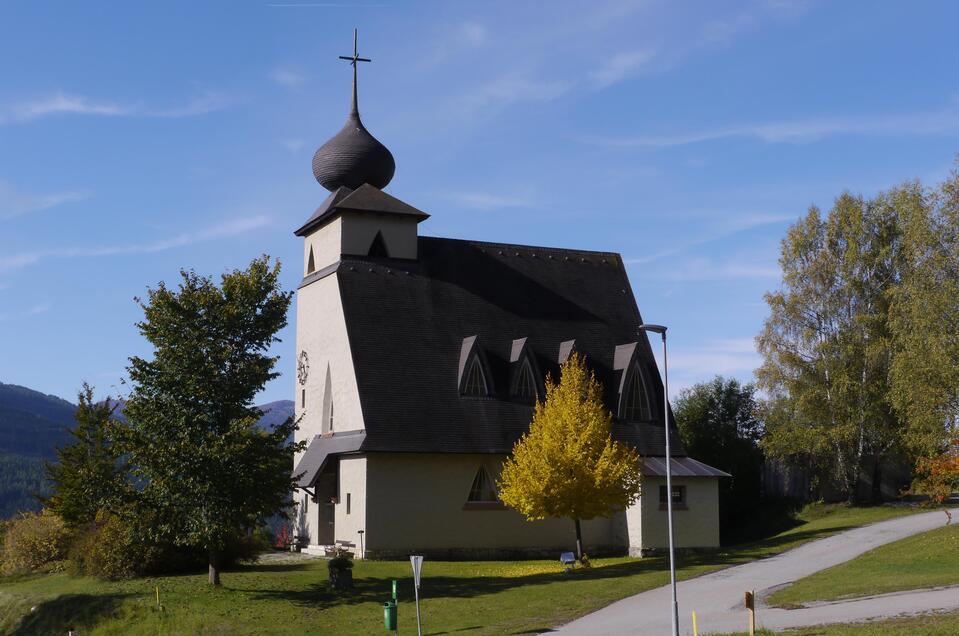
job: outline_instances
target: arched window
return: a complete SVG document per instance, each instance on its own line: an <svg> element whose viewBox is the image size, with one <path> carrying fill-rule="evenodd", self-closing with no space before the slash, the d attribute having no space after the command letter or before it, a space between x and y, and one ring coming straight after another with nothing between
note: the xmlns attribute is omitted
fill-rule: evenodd
<svg viewBox="0 0 959 636"><path fill-rule="evenodd" d="M484 466L481 466L475 476L473 482L467 501L474 503L492 503L498 501L497 494L493 482Z"/></svg>
<svg viewBox="0 0 959 636"><path fill-rule="evenodd" d="M652 420L651 411L649 399L643 375L638 365L635 365L631 375L627 389L623 410L623 417L628 421L635 422Z"/></svg>
<svg viewBox="0 0 959 636"><path fill-rule="evenodd" d="M516 397L528 401L535 401L538 397L538 393L536 387L536 382L529 359L527 358L523 360L518 376L515 393Z"/></svg>
<svg viewBox="0 0 959 636"><path fill-rule="evenodd" d="M481 363L478 357L474 355L468 364L465 380L463 387L463 396L484 397L489 394L488 387Z"/></svg>

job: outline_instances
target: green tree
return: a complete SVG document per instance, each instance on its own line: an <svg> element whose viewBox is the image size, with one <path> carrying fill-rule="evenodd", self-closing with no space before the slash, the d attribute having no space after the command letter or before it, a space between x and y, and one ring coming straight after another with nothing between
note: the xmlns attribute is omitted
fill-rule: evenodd
<svg viewBox="0 0 959 636"><path fill-rule="evenodd" d="M775 416L766 421L767 433L763 443L767 453L781 459L816 463L830 473L852 502L856 496L858 478L866 458L871 458L877 471L883 458L902 441L902 428L889 399L889 372L893 350L889 325L889 298L902 270L898 215L885 194L871 201L843 193L825 219L815 207L789 231L782 244L780 263L784 275L781 290L765 295L771 312L757 341L765 362L756 374L775 402ZM879 487L879 474L873 474L874 489Z"/></svg>
<svg viewBox="0 0 959 636"><path fill-rule="evenodd" d="M917 184L908 184L890 195L890 203L899 210L903 231L904 272L892 295L890 324L895 343L890 375L892 403L908 425L908 444L916 454L930 456L951 448L952 434L959 426L959 335L959 169L934 191L926 192Z"/></svg>
<svg viewBox="0 0 959 636"><path fill-rule="evenodd" d="M719 480L720 524L724 545L739 538L738 533L741 523L750 520L753 512L760 506L763 454L758 446L764 429L758 415L754 384L741 385L736 379L726 379L718 375L711 382L697 384L682 391L675 402L674 417L687 452L703 462L730 473L733 477Z"/></svg>
<svg viewBox="0 0 959 636"><path fill-rule="evenodd" d="M110 422L116 406L109 398L100 402L94 402L94 389L85 382L78 395L79 405L75 413L76 425L70 432L74 440L71 444L57 449L57 461L44 464L51 489L51 495L43 501L44 505L72 527L93 522L99 510L116 507L127 487L127 469L109 435Z"/></svg>
<svg viewBox="0 0 959 636"><path fill-rule="evenodd" d="M602 403L602 387L581 356L575 353L562 365L559 384L547 377L545 400L536 405L530 429L514 446L497 483L500 499L532 521L551 517L572 519L575 524L577 556L582 559L581 520L605 517L634 503L640 495L641 483L639 456L636 450L611 439L611 415Z"/></svg>
<svg viewBox="0 0 959 636"><path fill-rule="evenodd" d="M222 554L229 540L262 518L280 511L286 505L293 486L290 469L294 454L302 445L287 442L296 425L291 419L268 432L256 426L260 414L253 405L254 397L268 381L280 375L273 370L278 358L267 353L286 321L292 295L279 289L279 265L265 256L253 261L246 270L235 270L221 276L220 285L191 271L182 271L178 290L162 284L149 291L148 302L139 301L146 318L136 326L153 347L153 359L132 357L128 369L133 389L125 410L127 424L117 427L120 446L128 455L136 480L143 485L137 492L137 513L152 515L150 528L155 540L200 548L208 554L210 584L219 585Z"/></svg>

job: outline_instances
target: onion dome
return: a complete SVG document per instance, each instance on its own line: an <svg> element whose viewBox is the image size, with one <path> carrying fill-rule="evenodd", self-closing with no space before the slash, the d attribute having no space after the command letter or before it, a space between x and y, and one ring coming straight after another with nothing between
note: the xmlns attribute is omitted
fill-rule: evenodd
<svg viewBox="0 0 959 636"><path fill-rule="evenodd" d="M314 176L321 185L331 192L343 186L354 190L367 183L380 189L384 188L391 180L395 171L395 162L391 152L366 129L360 118L357 103L357 85L356 70L357 62L370 60L357 57L355 36L354 32L354 56L340 58L350 61L353 67L353 86L351 111L344 126L338 133L319 148L314 155L312 165Z"/></svg>

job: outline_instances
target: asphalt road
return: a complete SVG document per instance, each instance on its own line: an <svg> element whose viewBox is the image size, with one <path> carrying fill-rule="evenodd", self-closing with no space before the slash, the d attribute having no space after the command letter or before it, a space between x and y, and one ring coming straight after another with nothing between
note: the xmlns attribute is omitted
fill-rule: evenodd
<svg viewBox="0 0 959 636"><path fill-rule="evenodd" d="M803 609L788 610L766 607L762 600L779 587L856 557L878 546L945 525L945 516L941 510L884 521L854 529L808 543L779 555L715 572L679 583L677 587L680 618L680 635L692 635L691 611L697 611L699 634L746 630L747 618L743 599L745 590L755 590L757 598L757 625L773 629L865 620L938 610L959 608L959 586L890 594L839 602L811 604ZM553 632L568 636L589 636L637 634L654 636L670 634L670 588L663 586L622 600L559 628ZM959 508L951 511L959 516Z"/></svg>

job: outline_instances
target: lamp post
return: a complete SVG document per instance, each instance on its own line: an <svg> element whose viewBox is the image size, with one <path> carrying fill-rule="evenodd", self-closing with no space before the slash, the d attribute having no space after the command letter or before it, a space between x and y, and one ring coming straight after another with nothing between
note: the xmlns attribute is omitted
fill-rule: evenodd
<svg viewBox="0 0 959 636"><path fill-rule="evenodd" d="M642 331L658 333L662 336L663 352L664 418L666 456L666 470L668 533L669 561L672 601L671 614L672 636L678 636L679 623L678 618L678 608L674 554L673 505L673 494L671 482L671 464L670 441L668 395L668 375L666 337L667 327L653 324L643 324L638 328Z"/></svg>

